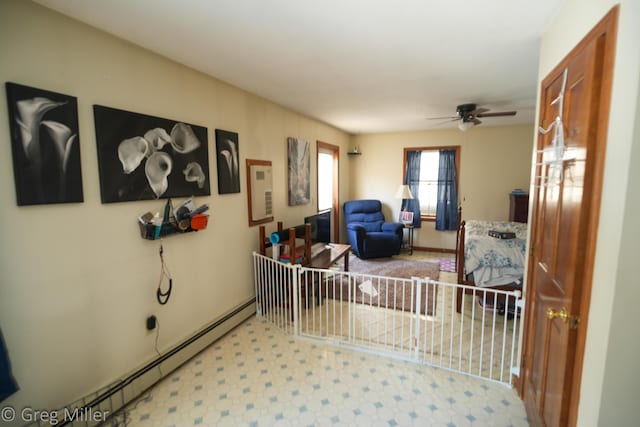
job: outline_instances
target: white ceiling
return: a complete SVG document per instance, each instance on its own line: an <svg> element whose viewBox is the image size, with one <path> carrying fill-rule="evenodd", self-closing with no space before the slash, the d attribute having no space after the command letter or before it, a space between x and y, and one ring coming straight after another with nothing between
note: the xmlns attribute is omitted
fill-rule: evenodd
<svg viewBox="0 0 640 427"><path fill-rule="evenodd" d="M457 104L474 103L493 111L518 110L516 117L482 119L485 126L533 122L536 100L539 41L544 28L563 0L173 0L35 0L41 4L274 102L352 133L364 133L418 130L455 126L427 117L454 116Z"/></svg>

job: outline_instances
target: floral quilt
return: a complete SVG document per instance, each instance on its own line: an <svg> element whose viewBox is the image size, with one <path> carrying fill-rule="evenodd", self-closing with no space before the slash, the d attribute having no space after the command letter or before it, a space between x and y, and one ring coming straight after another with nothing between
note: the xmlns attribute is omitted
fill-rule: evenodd
<svg viewBox="0 0 640 427"><path fill-rule="evenodd" d="M502 221L489 221L467 220L465 230L465 271L469 274L480 267L501 268L509 267L524 268L525 263L526 241L527 224ZM515 232L517 238L509 239L501 239L488 236L489 230Z"/></svg>

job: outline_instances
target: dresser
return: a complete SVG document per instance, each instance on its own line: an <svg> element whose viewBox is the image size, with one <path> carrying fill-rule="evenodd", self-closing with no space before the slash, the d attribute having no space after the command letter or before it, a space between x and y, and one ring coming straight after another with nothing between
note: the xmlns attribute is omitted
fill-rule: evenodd
<svg viewBox="0 0 640 427"><path fill-rule="evenodd" d="M528 219L528 207L529 197L528 193L510 193L510 200L509 221L517 222L526 223Z"/></svg>

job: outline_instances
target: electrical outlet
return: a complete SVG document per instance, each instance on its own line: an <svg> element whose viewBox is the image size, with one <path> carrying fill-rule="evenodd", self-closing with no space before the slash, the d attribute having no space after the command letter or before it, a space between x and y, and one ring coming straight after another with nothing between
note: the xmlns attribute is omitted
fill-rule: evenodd
<svg viewBox="0 0 640 427"><path fill-rule="evenodd" d="M155 329L157 325L157 320L155 316L153 314L146 319L146 327L147 331L151 331Z"/></svg>

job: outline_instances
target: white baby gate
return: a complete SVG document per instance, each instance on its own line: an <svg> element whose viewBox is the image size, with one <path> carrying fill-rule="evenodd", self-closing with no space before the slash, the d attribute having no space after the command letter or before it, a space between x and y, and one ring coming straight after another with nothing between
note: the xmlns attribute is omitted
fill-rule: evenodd
<svg viewBox="0 0 640 427"><path fill-rule="evenodd" d="M453 284L422 278L403 279L324 269L310 268L284 263L254 252L254 278L256 297L257 315L296 337L318 340L437 367L510 385L512 384L512 374L518 372L517 347L519 340L519 322L522 303L519 291L504 291ZM460 313L456 310L456 297L460 291L462 298Z"/></svg>

